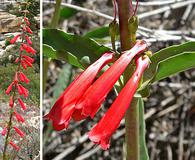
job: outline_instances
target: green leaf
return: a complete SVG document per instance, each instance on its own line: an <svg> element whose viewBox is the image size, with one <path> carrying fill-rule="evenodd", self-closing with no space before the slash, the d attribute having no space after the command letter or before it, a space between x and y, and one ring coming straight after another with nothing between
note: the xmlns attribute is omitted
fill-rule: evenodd
<svg viewBox="0 0 195 160"><path fill-rule="evenodd" d="M99 58L103 53L107 51L111 51L111 49L107 47L101 45L90 39L89 38L75 35L69 34L57 29L43 29L43 54L49 58L51 58L61 60L65 60L69 63L80 68L84 68Z"/></svg>
<svg viewBox="0 0 195 160"><path fill-rule="evenodd" d="M144 73L142 88L142 90L146 86L152 82L154 82L153 78L156 76L159 64L161 63L159 62L165 61L170 58L175 56L183 54L187 52L194 52L195 50L195 42L188 42L180 45L176 45L169 47L168 47L157 52L151 57L151 63L149 67ZM177 70L176 74L178 72ZM174 74L173 72L172 74Z"/></svg>
<svg viewBox="0 0 195 160"><path fill-rule="evenodd" d="M56 83L56 84L53 89L54 91L54 101L56 100L65 89L65 87L66 89L71 82L72 80L72 67L71 65L67 63L67 64L64 65L58 77L58 79Z"/></svg>
<svg viewBox="0 0 195 160"><path fill-rule="evenodd" d="M53 59L57 59L57 55L56 52L52 47L45 44L43 44L43 48L44 54L43 56Z"/></svg>
<svg viewBox="0 0 195 160"><path fill-rule="evenodd" d="M60 18L67 19L73 16L77 13L78 13L78 11L72 8L66 7L65 7L61 9L60 12Z"/></svg>
<svg viewBox="0 0 195 160"><path fill-rule="evenodd" d="M163 79L179 72L180 72L193 68L195 68L195 52L184 52L184 53L170 58L163 61L159 63L159 66L157 70L157 74L155 76L152 81L153 82Z"/></svg>
<svg viewBox="0 0 195 160"><path fill-rule="evenodd" d="M109 36L109 27L107 26L103 26L105 27L101 27L93 30L85 34L84 36L90 38L104 38Z"/></svg>
<svg viewBox="0 0 195 160"><path fill-rule="evenodd" d="M145 135L145 126L144 111L144 103L142 98L139 98L139 103L138 101L139 107L139 116L140 128L139 133L140 131L139 135L140 151L140 160L149 160L148 152L146 144Z"/></svg>

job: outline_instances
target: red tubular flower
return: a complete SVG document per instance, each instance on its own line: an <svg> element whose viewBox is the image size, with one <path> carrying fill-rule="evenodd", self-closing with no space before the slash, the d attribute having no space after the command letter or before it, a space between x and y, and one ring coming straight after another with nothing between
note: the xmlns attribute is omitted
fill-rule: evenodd
<svg viewBox="0 0 195 160"><path fill-rule="evenodd" d="M52 120L53 124L55 130L61 130L68 127L69 122L71 119L71 117L75 109L75 105L78 100L83 94L86 90L86 89L90 87L99 71L108 63L113 60L113 53L105 53L95 62L91 65L75 79L67 89L63 92L54 105L49 113L44 117L50 120ZM79 92L78 90L79 88Z"/></svg>
<svg viewBox="0 0 195 160"><path fill-rule="evenodd" d="M30 25L30 23L27 17L24 17L24 20L29 27Z"/></svg>
<svg viewBox="0 0 195 160"><path fill-rule="evenodd" d="M34 55L36 52L34 49L26 44L22 43L22 45L21 45L24 50L26 50L27 53L32 53Z"/></svg>
<svg viewBox="0 0 195 160"><path fill-rule="evenodd" d="M22 29L25 33L27 30L25 26L23 26Z"/></svg>
<svg viewBox="0 0 195 160"><path fill-rule="evenodd" d="M19 58L16 58L15 63L18 63L19 62Z"/></svg>
<svg viewBox="0 0 195 160"><path fill-rule="evenodd" d="M19 74L20 81L22 82L26 81L24 79L23 73L21 71Z"/></svg>
<svg viewBox="0 0 195 160"><path fill-rule="evenodd" d="M26 55L22 55L22 59L23 58L27 60L31 63L35 62L34 61L34 59Z"/></svg>
<svg viewBox="0 0 195 160"><path fill-rule="evenodd" d="M18 113L15 111L14 110L14 114L18 122L22 122L23 123L25 121L23 117Z"/></svg>
<svg viewBox="0 0 195 160"><path fill-rule="evenodd" d="M9 41L11 42L9 43L14 44L21 35L19 34L17 35Z"/></svg>
<svg viewBox="0 0 195 160"><path fill-rule="evenodd" d="M15 143L10 140L9 142L12 147L17 151L19 151L20 147L15 144Z"/></svg>
<svg viewBox="0 0 195 160"><path fill-rule="evenodd" d="M9 95L11 91L14 84L13 81L8 87L6 91L6 94Z"/></svg>
<svg viewBox="0 0 195 160"><path fill-rule="evenodd" d="M14 130L18 133L19 136L20 134L20 137L24 137L25 135L20 129L14 126L14 128L13 126Z"/></svg>
<svg viewBox="0 0 195 160"><path fill-rule="evenodd" d="M19 75L21 83L22 82L26 82L28 84L30 81L23 72L20 72Z"/></svg>
<svg viewBox="0 0 195 160"><path fill-rule="evenodd" d="M27 69L27 65L26 64L22 59L21 63L22 67L26 70Z"/></svg>
<svg viewBox="0 0 195 160"><path fill-rule="evenodd" d="M27 95L28 96L29 91L24 87L20 84L18 85L19 89L18 92L20 90L19 95L20 94L21 95L20 93L22 93L26 99Z"/></svg>
<svg viewBox="0 0 195 160"><path fill-rule="evenodd" d="M23 93L22 88L21 90L21 85L19 85L21 84L17 85L17 87L19 95L22 95Z"/></svg>
<svg viewBox="0 0 195 160"><path fill-rule="evenodd" d="M26 25L26 29L28 33L33 34L32 30L27 26Z"/></svg>
<svg viewBox="0 0 195 160"><path fill-rule="evenodd" d="M141 77L144 71L149 64L149 59L148 57L144 58L141 57L136 60L136 69L132 76L125 86L119 94L118 96L112 105L104 115L97 125L88 133L89 139L95 143L101 145L102 149L108 149L109 147L109 140L111 136L115 131L118 127L128 108L135 93L139 83Z"/></svg>
<svg viewBox="0 0 195 160"><path fill-rule="evenodd" d="M13 96L10 97L9 106L12 108L14 104L13 100Z"/></svg>
<svg viewBox="0 0 195 160"><path fill-rule="evenodd" d="M32 45L32 42L28 36L25 36L26 40L29 45Z"/></svg>
<svg viewBox="0 0 195 160"><path fill-rule="evenodd" d="M26 66L32 67L32 62L31 64L28 60L24 59L23 61L28 65Z"/></svg>
<svg viewBox="0 0 195 160"><path fill-rule="evenodd" d="M2 131L1 133L3 137L4 136L5 136L7 132L7 128L5 127Z"/></svg>
<svg viewBox="0 0 195 160"><path fill-rule="evenodd" d="M18 98L18 101L23 110L26 110L26 106L22 100L23 99Z"/></svg>
<svg viewBox="0 0 195 160"><path fill-rule="evenodd" d="M133 48L129 50L124 52L118 60L107 70L97 79L94 83L85 93L82 97L77 103L75 107L77 109L79 109L82 115L86 116L90 115L92 119L96 113L105 99L107 95L126 68L130 62L136 55L141 53L147 49L147 45L145 41L138 41ZM77 117L80 115L78 114L73 117L76 121L77 119L79 120L83 118Z"/></svg>

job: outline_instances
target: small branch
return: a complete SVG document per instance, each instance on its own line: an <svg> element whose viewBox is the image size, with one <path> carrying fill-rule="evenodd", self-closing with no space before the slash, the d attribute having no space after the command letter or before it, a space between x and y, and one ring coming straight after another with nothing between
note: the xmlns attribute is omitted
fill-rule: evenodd
<svg viewBox="0 0 195 160"><path fill-rule="evenodd" d="M195 1L193 0L189 0L187 1L175 3L171 5L167 6L154 10L153 10L149 12L143 13L139 15L138 14L139 19L144 19L144 18L152 16L163 13L164 12L175 9L184 7L191 4L195 4Z"/></svg>
<svg viewBox="0 0 195 160"><path fill-rule="evenodd" d="M115 19L113 17L102 13L95 10L93 10L89 9L74 5L66 3L61 3L61 6L67 7L80 11L89 13L97 16L101 17L111 20ZM53 2L49 1L43 1L43 3L54 4L56 4L56 2L52 1Z"/></svg>
<svg viewBox="0 0 195 160"><path fill-rule="evenodd" d="M139 5L142 6L155 6L168 5L178 2L183 1L181 0L166 0L164 1L160 1L146 2L139 2ZM133 2L133 5L136 5L136 2Z"/></svg>

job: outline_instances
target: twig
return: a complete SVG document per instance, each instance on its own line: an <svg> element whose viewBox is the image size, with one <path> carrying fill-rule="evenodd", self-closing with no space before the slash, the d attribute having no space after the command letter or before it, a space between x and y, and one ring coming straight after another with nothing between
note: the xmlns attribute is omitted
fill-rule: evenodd
<svg viewBox="0 0 195 160"><path fill-rule="evenodd" d="M89 9L75 5L70 4L66 3L61 3L61 6L67 7L80 11L89 13L97 16L105 18L111 20L113 20L113 17L102 13L98 11ZM43 1L43 3L55 4L55 2L53 1Z"/></svg>
<svg viewBox="0 0 195 160"><path fill-rule="evenodd" d="M189 0L187 1L175 3L169 6L167 6L154 10L153 10L149 12L143 13L139 15L138 14L139 19L141 19L155 15L165 12L169 10L175 9L179 8L184 7L191 4L195 4L195 1L193 0Z"/></svg>
<svg viewBox="0 0 195 160"><path fill-rule="evenodd" d="M139 2L139 5L142 6L158 6L165 5L169 5L173 3L183 1L181 0L163 0L165 1L160 1L146 2ZM133 5L136 5L136 2L133 2Z"/></svg>
<svg viewBox="0 0 195 160"><path fill-rule="evenodd" d="M182 122L179 136L179 148L178 146L179 150L179 158L177 159L182 160L183 160L184 148L183 147L184 133L184 123Z"/></svg>
<svg viewBox="0 0 195 160"><path fill-rule="evenodd" d="M187 20L190 15L191 12L193 8L193 4L189 4L191 5L188 5L182 17L182 23L184 24L186 20Z"/></svg>

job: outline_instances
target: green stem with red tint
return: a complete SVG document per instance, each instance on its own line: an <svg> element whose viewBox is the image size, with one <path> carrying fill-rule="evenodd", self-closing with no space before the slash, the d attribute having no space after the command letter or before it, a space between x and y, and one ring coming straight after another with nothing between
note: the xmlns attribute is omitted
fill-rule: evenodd
<svg viewBox="0 0 195 160"><path fill-rule="evenodd" d="M139 109L137 105L138 99L134 98L132 101L131 105L128 110L125 116L125 127L126 131L125 136L125 158L123 159L130 160L139 160L139 133ZM132 37L131 33L129 29L129 20L131 16L132 18L133 13L132 0L118 0L119 17L120 37L121 45L121 49L122 51L130 49L135 42L132 42ZM127 69L124 74L124 79L125 83L127 82L129 78L132 74L134 70L133 63L131 63L129 67Z"/></svg>

